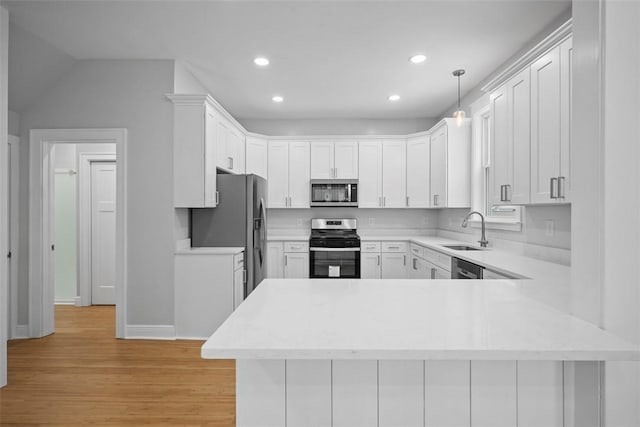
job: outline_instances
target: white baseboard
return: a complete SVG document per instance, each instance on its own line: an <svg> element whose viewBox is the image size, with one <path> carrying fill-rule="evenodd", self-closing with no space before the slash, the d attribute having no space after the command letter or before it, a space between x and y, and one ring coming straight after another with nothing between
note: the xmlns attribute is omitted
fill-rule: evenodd
<svg viewBox="0 0 640 427"><path fill-rule="evenodd" d="M176 336L175 339L180 340L194 340L205 341L210 337L203 337L185 336Z"/></svg>
<svg viewBox="0 0 640 427"><path fill-rule="evenodd" d="M75 305L75 298L71 299L55 299L54 302L55 305Z"/></svg>
<svg viewBox="0 0 640 427"><path fill-rule="evenodd" d="M175 327L172 325L127 325L125 328L125 339L140 339L163 340L176 340L175 331Z"/></svg>
<svg viewBox="0 0 640 427"><path fill-rule="evenodd" d="M25 339L29 338L29 326L27 325L17 325L16 328L16 335L11 339Z"/></svg>
<svg viewBox="0 0 640 427"><path fill-rule="evenodd" d="M82 306L81 298L80 296L76 296L74 300L75 307L76 306Z"/></svg>

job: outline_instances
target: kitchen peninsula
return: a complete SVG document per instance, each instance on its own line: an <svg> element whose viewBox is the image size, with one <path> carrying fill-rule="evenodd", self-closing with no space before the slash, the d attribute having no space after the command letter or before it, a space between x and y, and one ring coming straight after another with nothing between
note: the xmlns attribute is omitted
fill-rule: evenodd
<svg viewBox="0 0 640 427"><path fill-rule="evenodd" d="M640 349L590 324L527 296L511 280L359 280L267 279L257 289L202 346L202 357L209 359L236 358L237 426L439 426L452 425L499 426L503 425L538 426L586 425L581 421L598 416L601 361L640 360Z"/></svg>

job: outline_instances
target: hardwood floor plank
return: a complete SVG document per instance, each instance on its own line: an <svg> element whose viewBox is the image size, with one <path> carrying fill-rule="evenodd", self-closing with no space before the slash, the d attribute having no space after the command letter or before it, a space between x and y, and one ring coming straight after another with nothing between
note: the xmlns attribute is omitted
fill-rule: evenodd
<svg viewBox="0 0 640 427"><path fill-rule="evenodd" d="M199 358L202 341L115 340L115 310L109 306L76 307L70 306L56 306L56 334L40 339L10 341L8 345L8 386L0 390L0 425L119 425L123 426L154 425L211 426L228 427L235 425L235 360L212 361Z"/></svg>

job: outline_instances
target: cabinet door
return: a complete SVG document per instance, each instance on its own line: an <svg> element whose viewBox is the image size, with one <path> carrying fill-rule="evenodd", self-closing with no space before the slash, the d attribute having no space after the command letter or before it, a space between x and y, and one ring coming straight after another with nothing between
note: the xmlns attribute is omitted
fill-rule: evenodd
<svg viewBox="0 0 640 427"><path fill-rule="evenodd" d="M489 179L490 199L493 205L497 205L505 203L504 198L504 186L511 183L509 175L510 157L511 145L508 140L508 120L509 120L507 96L508 91L507 84L505 84L492 93L490 97L491 124L490 175Z"/></svg>
<svg viewBox="0 0 640 427"><path fill-rule="evenodd" d="M510 186L506 190L507 202L517 204L528 204L530 199L530 82L529 69L526 69L510 80L508 84L509 115L508 126L508 132L510 143L510 165L509 170Z"/></svg>
<svg viewBox="0 0 640 427"><path fill-rule="evenodd" d="M407 207L416 208L424 208L429 207L430 173L429 174L430 162L430 139L428 135L407 139L407 153L406 157L407 171L406 175L407 203Z"/></svg>
<svg viewBox="0 0 640 427"><path fill-rule="evenodd" d="M283 242L267 242L267 252L266 256L267 260L266 267L267 265L266 274L267 278L284 278L284 263Z"/></svg>
<svg viewBox="0 0 640 427"><path fill-rule="evenodd" d="M400 279L407 278L407 255L400 253L382 253L382 258L381 279Z"/></svg>
<svg viewBox="0 0 640 427"><path fill-rule="evenodd" d="M383 207L390 208L401 208L406 207L406 140L384 140L383 145Z"/></svg>
<svg viewBox="0 0 640 427"><path fill-rule="evenodd" d="M333 162L334 156L334 145L333 141L316 140L311 143L310 153L311 170L310 174L312 179L330 179L334 178L334 166Z"/></svg>
<svg viewBox="0 0 640 427"><path fill-rule="evenodd" d="M560 126L561 110L561 95L560 78L559 47L556 47L535 62L531 66L531 203L548 203L557 202L557 179L560 173L560 144L561 130Z"/></svg>
<svg viewBox="0 0 640 427"><path fill-rule="evenodd" d="M230 165L229 169L233 172L238 174L242 174L245 172L244 157L245 150L244 143L244 136L234 127L230 124L227 142L227 153L230 160Z"/></svg>
<svg viewBox="0 0 640 427"><path fill-rule="evenodd" d="M288 207L289 187L289 146L287 141L271 141L268 145L268 201L267 203L269 208L283 208Z"/></svg>
<svg viewBox="0 0 640 427"><path fill-rule="evenodd" d="M309 253L285 253L284 266L284 278L309 278Z"/></svg>
<svg viewBox="0 0 640 427"><path fill-rule="evenodd" d="M427 261L424 260L416 256L411 256L409 268L409 278L416 279L430 279L430 272L427 266Z"/></svg>
<svg viewBox="0 0 640 427"><path fill-rule="evenodd" d="M435 207L447 207L447 194L446 190L447 182L447 131L446 126L441 126L432 134L431 139L430 173L431 189L430 206Z"/></svg>
<svg viewBox="0 0 640 427"><path fill-rule="evenodd" d="M560 173L559 180L561 202L571 202L571 162L572 140L571 128L572 122L572 94L573 90L572 79L572 75L573 71L572 66L573 55L572 44L572 38L569 38L560 45L561 84L561 139L560 162Z"/></svg>
<svg viewBox="0 0 640 427"><path fill-rule="evenodd" d="M216 186L217 182L216 159L216 118L215 113L212 107L207 106L205 109L205 131L204 146L204 207L217 207Z"/></svg>
<svg viewBox="0 0 640 427"><path fill-rule="evenodd" d="M431 279L436 279L440 280L447 279L451 279L451 272L429 261L425 261L425 266L426 278Z"/></svg>
<svg viewBox="0 0 640 427"><path fill-rule="evenodd" d="M230 170L231 162L230 157L228 152L230 135L230 131L228 122L222 116L218 116L216 124L216 132L217 136L216 153L217 166L224 169Z"/></svg>
<svg viewBox="0 0 640 427"><path fill-rule="evenodd" d="M377 208L382 207L382 145L380 141L359 141L359 173L358 208Z"/></svg>
<svg viewBox="0 0 640 427"><path fill-rule="evenodd" d="M235 310L241 303L244 299L244 268L241 268L234 271L233 296L233 309Z"/></svg>
<svg viewBox="0 0 640 427"><path fill-rule="evenodd" d="M308 141L289 142L289 207L294 208L310 208L310 146Z"/></svg>
<svg viewBox="0 0 640 427"><path fill-rule="evenodd" d="M268 178L267 171L267 142L266 140L253 137L246 137L246 164L245 166L247 174L256 174L266 179Z"/></svg>
<svg viewBox="0 0 640 427"><path fill-rule="evenodd" d="M334 145L334 170L335 178L344 179L358 179L358 141L336 141Z"/></svg>
<svg viewBox="0 0 640 427"><path fill-rule="evenodd" d="M380 253L361 253L361 279L381 279L381 257Z"/></svg>

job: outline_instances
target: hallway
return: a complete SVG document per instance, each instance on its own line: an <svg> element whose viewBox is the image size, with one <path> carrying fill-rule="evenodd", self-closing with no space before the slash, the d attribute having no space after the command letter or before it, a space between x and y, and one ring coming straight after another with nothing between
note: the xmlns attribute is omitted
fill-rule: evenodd
<svg viewBox="0 0 640 427"><path fill-rule="evenodd" d="M0 391L0 425L16 424L103 425L190 425L235 426L235 361L203 361L199 355L201 341L148 341L115 339L115 311L113 306L55 306L56 333L43 339L15 340L8 342L8 386Z"/></svg>

